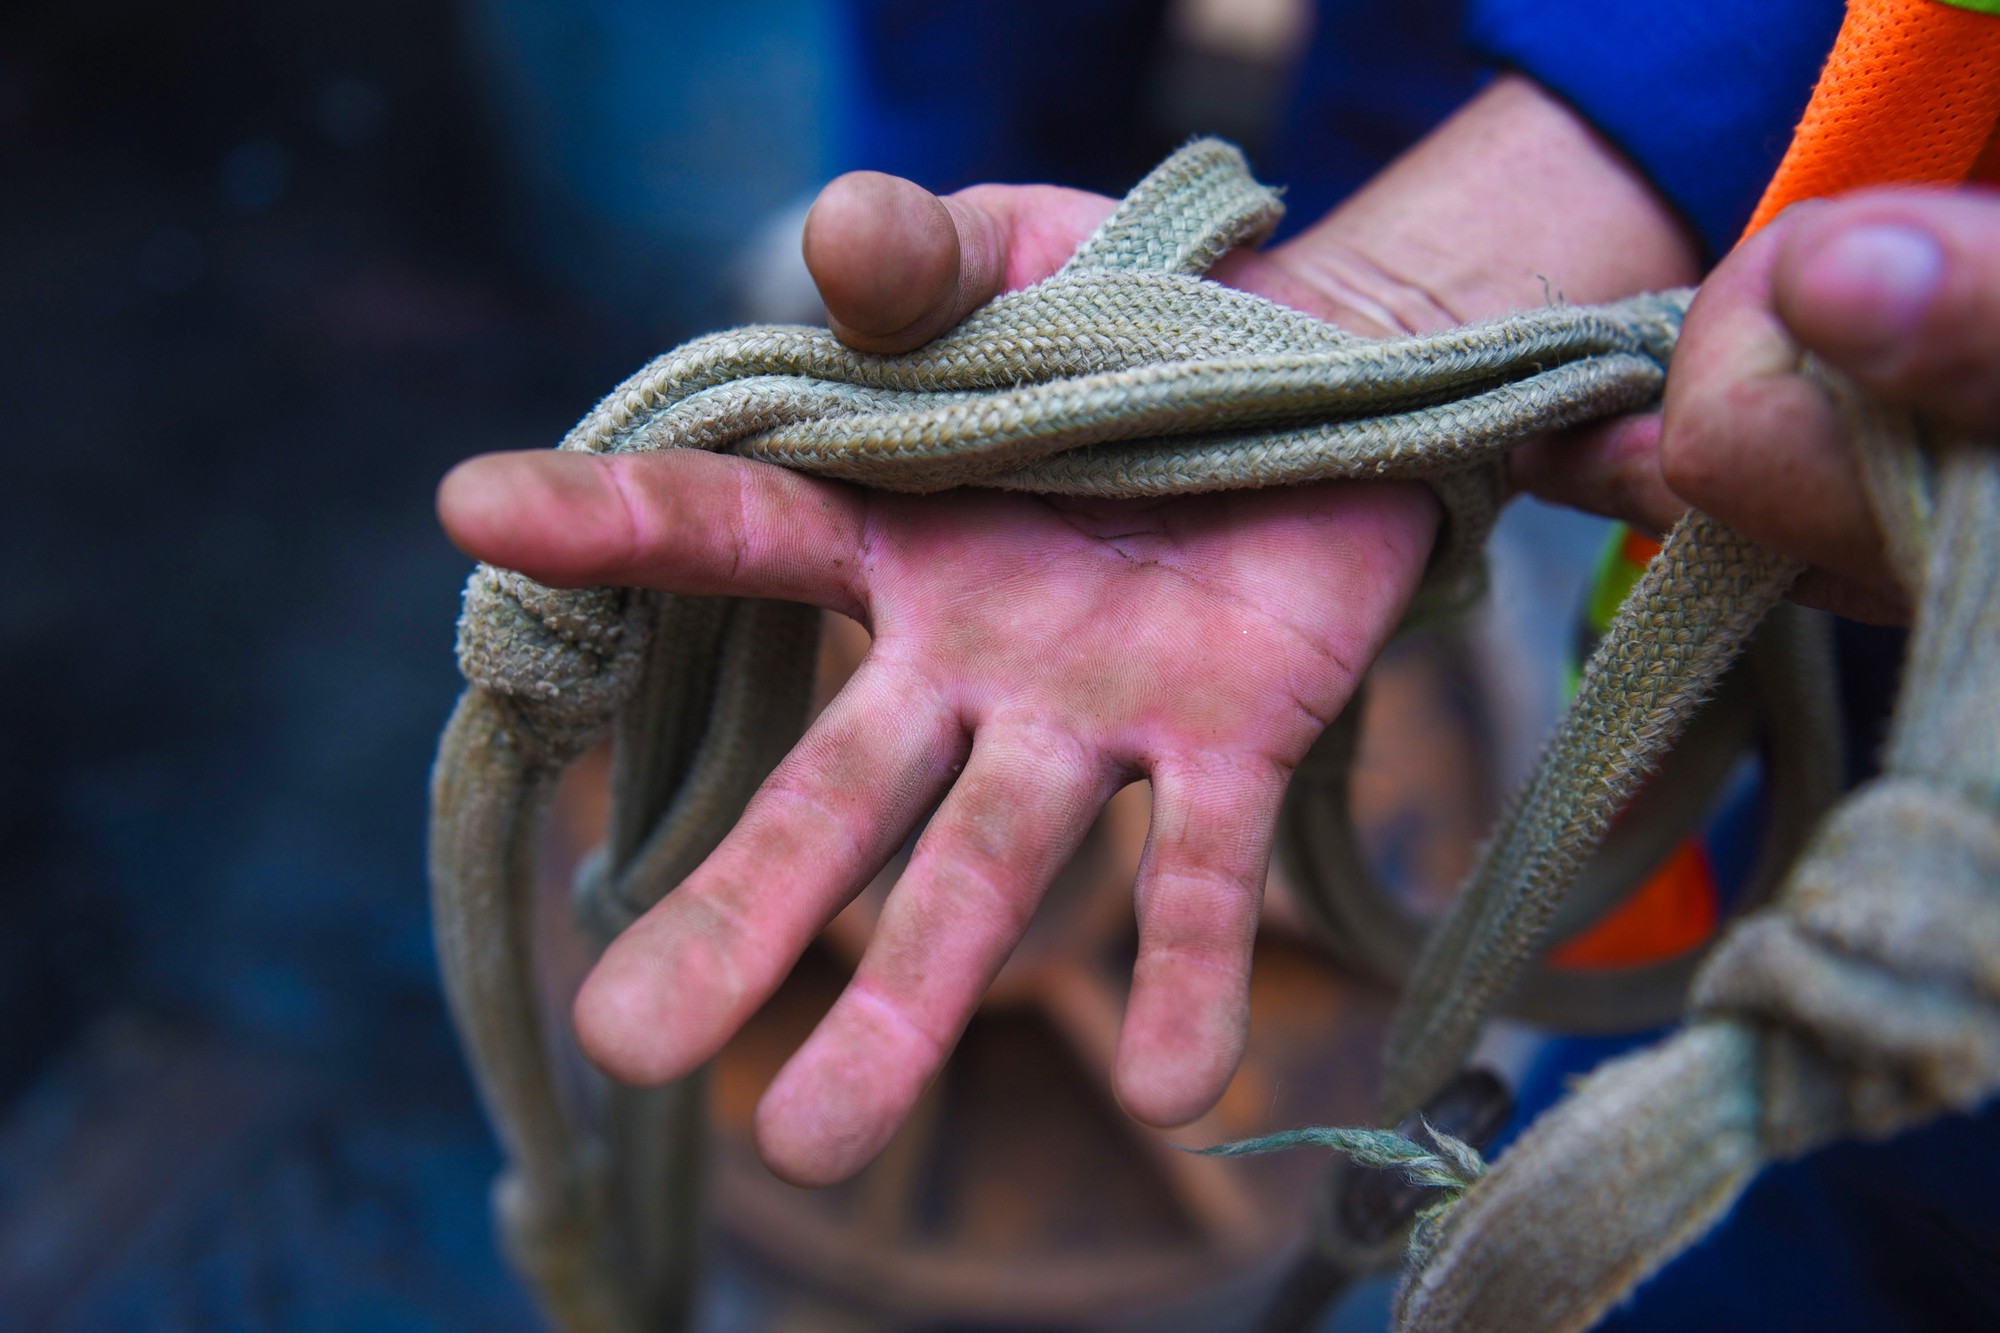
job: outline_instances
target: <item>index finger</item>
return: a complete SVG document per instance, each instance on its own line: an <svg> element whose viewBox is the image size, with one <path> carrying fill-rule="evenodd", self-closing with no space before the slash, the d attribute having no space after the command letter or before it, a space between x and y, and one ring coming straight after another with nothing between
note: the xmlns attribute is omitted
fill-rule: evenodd
<svg viewBox="0 0 2000 1333"><path fill-rule="evenodd" d="M479 456L457 465L441 482L436 505L446 532L465 553L559 588L605 584L653 588L678 594L766 597L809 603L859 618L865 617L865 502L853 489L758 462L689 450L610 455L541 450Z"/></svg>

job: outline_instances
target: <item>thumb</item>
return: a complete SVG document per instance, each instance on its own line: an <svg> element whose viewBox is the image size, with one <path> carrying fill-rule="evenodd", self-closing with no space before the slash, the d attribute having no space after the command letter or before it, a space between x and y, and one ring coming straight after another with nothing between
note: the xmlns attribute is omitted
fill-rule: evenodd
<svg viewBox="0 0 2000 1333"><path fill-rule="evenodd" d="M1858 477L1845 423L1828 395L1801 371L1801 345L1794 329L1777 309L1777 265L1787 245L1807 226L1834 206L1816 201L1793 206L1767 227L1745 240L1708 276L1687 312L1665 387L1658 457L1662 478L1678 497L1765 545L1849 578L1874 578L1881 572L1883 558L1873 514Z"/></svg>
<svg viewBox="0 0 2000 1333"><path fill-rule="evenodd" d="M830 326L842 340L861 350L885 353L908 351L941 334L994 296L1051 276L1110 211L1114 202L1102 195L1050 186L979 186L942 198L907 180L877 172L851 172L826 185L807 216L803 239L804 257L827 308Z"/></svg>
<svg viewBox="0 0 2000 1333"><path fill-rule="evenodd" d="M1773 271L1774 305L1796 337L1862 386L1943 422L1982 432L2000 428L2000 195L1976 191L1946 192L1905 190L1858 193L1802 216L1784 238Z"/></svg>

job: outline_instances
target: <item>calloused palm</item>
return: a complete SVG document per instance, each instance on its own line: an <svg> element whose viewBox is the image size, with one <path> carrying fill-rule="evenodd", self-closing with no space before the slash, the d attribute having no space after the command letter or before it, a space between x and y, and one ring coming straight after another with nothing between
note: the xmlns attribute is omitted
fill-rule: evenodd
<svg viewBox="0 0 2000 1333"><path fill-rule="evenodd" d="M1221 1093L1244 1048L1251 949L1277 810L1289 773L1348 696L1408 603L1436 530L1436 504L1419 487L1353 483L1156 502L1072 504L976 490L913 498L872 493L733 458L684 452L606 457L541 452L473 459L445 480L439 506L448 531L467 552L556 585L607 583L801 600L855 617L874 635L867 659L703 866L611 946L579 994L574 1021L584 1050L612 1076L647 1084L683 1075L713 1055L777 987L811 940L936 806L847 990L766 1093L756 1119L760 1150L774 1170L797 1183L828 1183L854 1173L878 1152L936 1073L1054 877L1111 793L1139 776L1153 783L1154 820L1134 890L1141 938L1114 1077L1123 1104L1141 1120L1174 1125L1201 1115ZM807 255L841 336L873 350L902 350L937 334L983 299L1051 274L1111 206L1104 198L1045 187L981 187L944 202L892 177L856 176L830 186L808 224ZM1222 276L1313 309L1313 277L1267 257L1240 256Z"/></svg>

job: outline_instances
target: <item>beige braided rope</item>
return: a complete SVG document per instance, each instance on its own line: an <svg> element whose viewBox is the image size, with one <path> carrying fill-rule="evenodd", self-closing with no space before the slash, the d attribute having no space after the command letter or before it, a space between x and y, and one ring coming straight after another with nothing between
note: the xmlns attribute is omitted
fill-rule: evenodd
<svg viewBox="0 0 2000 1333"><path fill-rule="evenodd" d="M2000 1091L2000 688L1991 665L2000 658L2000 452L1993 442L1947 441L1927 451L1916 423L1896 419L1846 396L1876 511L1918 610L1882 775L1851 795L1829 816L1772 907L1744 922L1716 948L1693 988L1693 1022L1668 1042L1603 1067L1535 1125L1442 1221L1429 1259L1406 1277L1398 1326L1408 1330L1583 1330L1723 1216L1762 1167L1848 1136L1883 1137L1950 1111L1969 1111Z"/></svg>
<svg viewBox="0 0 2000 1333"><path fill-rule="evenodd" d="M1068 495L1140 496L1349 478L1419 478L1438 492L1449 518L1428 584L1442 596L1461 596L1476 581L1478 548L1498 506L1501 454L1525 436L1648 406L1657 399L1685 295L1642 297L1598 309L1552 308L1426 337L1368 341L1194 275L1222 252L1272 225L1278 206L1228 146L1205 140L1182 150L1146 179L1054 279L996 300L923 350L894 358L857 353L817 328L750 328L698 340L658 359L611 393L562 443L576 450L717 449L874 486L921 492L970 483ZM799 733L815 618L805 607L609 590L558 591L482 566L468 584L458 646L469 687L445 733L434 782L432 870L440 954L449 996L509 1163L498 1201L509 1248L563 1329L616 1331L676 1327L685 1316L698 1123L689 1086L647 1095L600 1088L582 1105L564 1095L537 1005L532 933L536 830L560 768L611 729L618 738L611 839L582 884L581 912L601 943L685 876L734 822L751 792ZM1651 764L1782 586L1783 570L1699 524L1683 530L1653 617L1665 644L1623 630L1642 680L1625 715L1612 676L1548 796L1529 794L1494 850L1493 866L1425 966L1401 1051L1444 1052L1397 1084L1417 1089L1450 1062L1532 953L1537 923L1515 926L1513 901L1553 905L1563 874L1534 876L1550 856L1585 856L1630 783L1591 767ZM1680 591L1728 602L1719 630L1669 604ZM1536 821L1553 812L1570 821L1555 852ZM1454 993L1473 999L1441 1019Z"/></svg>
<svg viewBox="0 0 2000 1333"><path fill-rule="evenodd" d="M1525 788L1513 801L1491 845L1419 961L1393 1025L1380 1109L1390 1123L1419 1108L1460 1067L1486 1018L1540 950L1555 908L1589 854L1603 842L1613 816L1626 805L1709 696L1759 623L1776 606L1802 566L1757 547L1706 516L1692 512L1678 525L1626 601L1586 667L1578 691Z"/></svg>
<svg viewBox="0 0 2000 1333"><path fill-rule="evenodd" d="M1586 857L1580 845L1565 852L1574 873L1567 881L1544 874L1545 897L1535 904L1542 952L1585 934L1618 909L1686 839L1699 835L1716 800L1747 753L1759 754L1766 810L1756 856L1733 897L1736 912L1752 910L1770 899L1814 828L1839 797L1843 762L1828 616L1784 603L1757 630L1738 669L1732 671ZM1461 951L1446 953L1440 925L1376 878L1349 820L1351 771L1364 710L1359 691L1292 775L1274 848L1299 905L1320 929L1320 944L1347 970L1399 990L1410 989L1422 962L1429 990L1450 994L1438 977L1468 961ZM1613 969L1532 965L1538 942L1528 935L1526 949L1486 957L1517 980L1488 975L1482 988L1511 1017L1565 1033L1627 1033L1665 1026L1680 1017L1701 950ZM1524 883L1495 875L1497 857L1481 859L1479 889L1458 896L1503 932L1519 918L1491 902L1495 894L1528 892ZM1516 833L1533 829L1520 815L1532 802L1524 792L1511 807ZM1398 1103L1420 1104L1429 1098L1403 1092ZM1447 1025L1460 1020L1450 1011L1435 1016ZM1406 1010L1406 1030L1423 1022Z"/></svg>

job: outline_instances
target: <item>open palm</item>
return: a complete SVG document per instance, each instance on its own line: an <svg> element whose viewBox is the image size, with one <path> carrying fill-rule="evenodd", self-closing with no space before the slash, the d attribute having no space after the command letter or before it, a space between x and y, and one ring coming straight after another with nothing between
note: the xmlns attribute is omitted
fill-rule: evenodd
<svg viewBox="0 0 2000 1333"><path fill-rule="evenodd" d="M585 1051L613 1076L649 1084L684 1075L712 1056L775 989L819 930L867 883L935 806L848 989L768 1090L758 1113L759 1148L777 1173L803 1184L844 1179L877 1153L938 1070L1053 879L1110 795L1136 777L1153 782L1153 823L1135 889L1141 939L1115 1073L1120 1099L1140 1119L1174 1125L1203 1113L1227 1084L1246 1037L1250 952L1278 807L1291 769L1348 698L1411 596L1436 526L1436 506L1421 488L1351 483L1165 501L1077 504L973 490L916 498L871 493L731 457L674 452L610 457L544 453L475 459L447 478L439 503L448 530L469 553L557 585L604 583L805 601L858 618L874 635L868 658L702 866L610 946L578 998L574 1021ZM837 182L816 211L807 251L841 336L880 351L915 346L997 292L1047 276L1108 209L1109 201L1065 190L988 187L945 201L876 176ZM1305 305L1285 270L1246 258L1236 278ZM900 281L879 280L891 255Z"/></svg>

